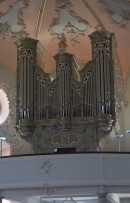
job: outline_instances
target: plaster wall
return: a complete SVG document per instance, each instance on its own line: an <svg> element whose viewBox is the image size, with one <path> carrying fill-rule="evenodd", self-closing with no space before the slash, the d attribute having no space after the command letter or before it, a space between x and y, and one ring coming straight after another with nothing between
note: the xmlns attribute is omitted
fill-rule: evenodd
<svg viewBox="0 0 130 203"><path fill-rule="evenodd" d="M15 110L16 108L16 83L15 74L10 68L3 66L5 65L0 65L0 89L4 91L9 101L9 114L7 118L4 122L0 124L0 135L6 137L7 139L7 143L10 144L10 153L13 154L25 154L32 153L33 151L31 144L30 144L21 138L19 134L17 133L16 128L15 116L16 114ZM2 97L0 97L0 104L1 102L3 106L5 101L1 101ZM2 154L4 155L9 155L9 153L5 151L6 152ZM5 109L3 107L1 108Z"/></svg>
<svg viewBox="0 0 130 203"><path fill-rule="evenodd" d="M120 141L121 147L121 151L124 152L130 152L130 134L126 133L126 130L130 129L130 71L129 71L126 81L126 92L124 98L124 106L122 110L119 115L118 121L120 128L119 132L116 133L123 134L123 138L121 138L121 143ZM118 139L113 137L113 139L109 140L105 143L104 144L104 149L102 150L107 151L114 151L114 152L118 151Z"/></svg>

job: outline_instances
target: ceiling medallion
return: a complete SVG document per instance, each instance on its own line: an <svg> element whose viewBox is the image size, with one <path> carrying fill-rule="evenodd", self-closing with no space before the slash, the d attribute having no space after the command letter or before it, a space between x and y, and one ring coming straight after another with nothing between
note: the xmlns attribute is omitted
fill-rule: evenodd
<svg viewBox="0 0 130 203"><path fill-rule="evenodd" d="M56 11L58 15L58 17L52 19L52 22L49 27L50 34L54 36L54 38L58 38L59 39L63 38L63 36L69 37L70 41L74 46L75 43L79 43L78 40L79 35L85 35L84 32L89 31L91 27L88 22L84 19L83 19L75 13L72 9L73 5L70 1L71 0L56 0Z"/></svg>
<svg viewBox="0 0 130 203"><path fill-rule="evenodd" d="M124 28L128 23L130 20L130 1L122 0L100 0L101 2L106 4L107 5L107 9L106 10L108 14L110 21L120 25L120 27Z"/></svg>
<svg viewBox="0 0 130 203"><path fill-rule="evenodd" d="M1 12L0 15L0 40L6 39L5 38L6 36L10 36L12 37L14 41L16 41L22 37L27 37L28 35L28 34L25 29L26 29L26 26L22 18L23 14L23 9L27 8L29 4L29 0L20 0L10 5L9 4L9 9L5 13Z"/></svg>

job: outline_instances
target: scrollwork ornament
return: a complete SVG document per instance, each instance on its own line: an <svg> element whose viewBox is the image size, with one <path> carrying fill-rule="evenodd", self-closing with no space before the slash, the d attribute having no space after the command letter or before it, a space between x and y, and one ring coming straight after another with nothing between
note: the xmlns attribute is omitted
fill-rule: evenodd
<svg viewBox="0 0 130 203"><path fill-rule="evenodd" d="M60 73L63 69L65 72L69 72L69 64L67 63L59 63L58 66L58 73Z"/></svg>
<svg viewBox="0 0 130 203"><path fill-rule="evenodd" d="M0 129L0 133L7 138L7 141L10 142L11 150L11 154L18 154L19 151L22 147L22 145L19 140L19 135L16 130L16 77L14 76L11 81L9 85L9 87L6 87L6 91L9 102L9 114L7 119L5 123L1 125ZM5 89L2 84L0 87Z"/></svg>
<svg viewBox="0 0 130 203"><path fill-rule="evenodd" d="M73 90L76 91L77 94L81 96L81 91L80 87L74 84L73 86Z"/></svg>
<svg viewBox="0 0 130 203"><path fill-rule="evenodd" d="M115 104L116 108L116 117L118 118L119 113L121 112L123 108L127 105L127 103L124 96L125 96L126 88L126 83L123 79L121 71L119 66L116 62L115 65L115 70L114 68L115 74L114 73L115 77L115 98L116 106Z"/></svg>
<svg viewBox="0 0 130 203"><path fill-rule="evenodd" d="M52 175L54 168L53 163L51 161L47 160L45 160L41 166L40 169L43 175L43 176L50 177Z"/></svg>
<svg viewBox="0 0 130 203"><path fill-rule="evenodd" d="M97 42L94 46L95 57L96 57L99 51L104 51L106 55L110 58L109 44L107 41L105 42Z"/></svg>
<svg viewBox="0 0 130 203"><path fill-rule="evenodd" d="M29 33L27 33L26 28L26 24L24 23L23 16L23 9L27 8L29 6L30 0L20 0L22 1L17 1L12 3L12 5L9 5L9 9L5 12L1 12L0 15L0 40L4 40L6 37L7 36L11 36L14 42L16 42L21 38L30 36L29 35ZM14 21L13 18L14 12L17 17L16 17ZM13 20L13 22L11 21ZM18 29L15 29L16 28Z"/></svg>
<svg viewBox="0 0 130 203"><path fill-rule="evenodd" d="M78 41L78 37L82 35L84 36L86 31L88 32L89 31L91 27L87 21L87 20L82 18L75 13L72 9L73 5L70 0L56 0L56 11L58 15L58 17L52 19L52 22L49 27L50 34L54 36L54 38L59 38L63 35L68 36L70 40L70 41L74 46L76 43L80 43ZM62 24L61 20L63 17L65 20L64 24L63 22Z"/></svg>
<svg viewBox="0 0 130 203"><path fill-rule="evenodd" d="M87 83L89 79L92 75L92 70L90 70L84 75L83 79L83 83L86 84L87 84Z"/></svg>
<svg viewBox="0 0 130 203"><path fill-rule="evenodd" d="M56 91L56 87L51 87L53 88L49 89L49 97L53 95Z"/></svg>
<svg viewBox="0 0 130 203"><path fill-rule="evenodd" d="M26 58L27 59L31 62L29 63L32 63L33 65L34 59L34 50L33 50L29 48L24 49L26 48L22 49L20 49L19 52L19 63L21 63L22 59Z"/></svg>

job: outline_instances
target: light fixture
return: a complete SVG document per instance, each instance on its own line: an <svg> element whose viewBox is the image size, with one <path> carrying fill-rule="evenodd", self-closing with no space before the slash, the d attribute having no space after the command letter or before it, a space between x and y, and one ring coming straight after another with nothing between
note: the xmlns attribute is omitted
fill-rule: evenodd
<svg viewBox="0 0 130 203"><path fill-rule="evenodd" d="M121 142L120 144L121 140L121 138L124 136L121 134L115 134L115 138L119 139L118 140L118 152L122 151L121 150L121 145L120 147Z"/></svg>
<svg viewBox="0 0 130 203"><path fill-rule="evenodd" d="M125 130L127 131L125 132L130 134L130 130Z"/></svg>
<svg viewBox="0 0 130 203"><path fill-rule="evenodd" d="M115 134L115 137L118 138L122 138L124 136L121 134Z"/></svg>
<svg viewBox="0 0 130 203"><path fill-rule="evenodd" d="M0 136L0 140L5 141L6 139L6 137L2 136Z"/></svg>
<svg viewBox="0 0 130 203"><path fill-rule="evenodd" d="M2 142L6 140L6 137L2 136L0 136L0 157L2 157Z"/></svg>

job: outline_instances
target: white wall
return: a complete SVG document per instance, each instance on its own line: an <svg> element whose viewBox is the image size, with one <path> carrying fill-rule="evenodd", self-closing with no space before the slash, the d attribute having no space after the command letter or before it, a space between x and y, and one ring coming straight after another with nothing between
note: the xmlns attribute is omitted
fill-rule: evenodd
<svg viewBox="0 0 130 203"><path fill-rule="evenodd" d="M100 192L117 193L130 193L130 154L95 154L80 154L58 155L49 155L27 156L20 157L4 158L0 159L0 189L3 193L2 195L9 199L10 199L10 195L18 195L35 196L41 195L44 197L48 197L48 195L74 196L78 193L79 195L96 194Z"/></svg>

